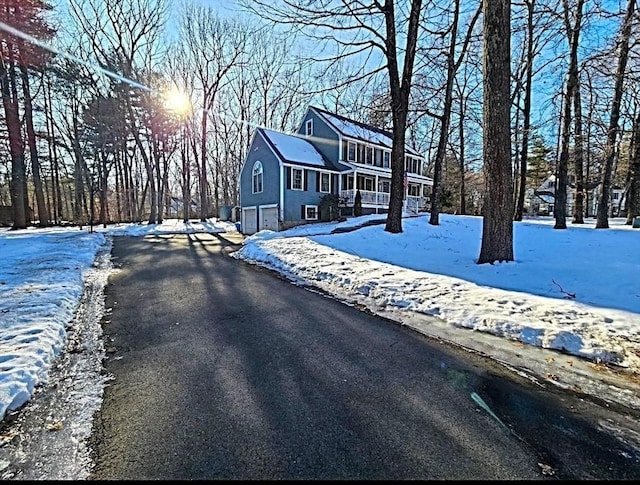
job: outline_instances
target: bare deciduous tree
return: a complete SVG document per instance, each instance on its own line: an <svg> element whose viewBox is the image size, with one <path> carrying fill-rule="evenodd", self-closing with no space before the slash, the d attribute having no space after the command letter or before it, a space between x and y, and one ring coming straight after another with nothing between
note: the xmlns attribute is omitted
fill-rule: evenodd
<svg viewBox="0 0 640 485"><path fill-rule="evenodd" d="M464 41L461 48L458 45L459 41L457 37L461 4L460 0L454 0L452 25L448 28L450 37L446 63L447 63L447 71L444 91L444 98L442 114L438 118L440 122L440 132L434 165L430 218L429 223L433 225L439 225L440 201L440 196L442 181L442 169L449 140L449 131L453 101L453 90L456 74L464 58L476 22L482 10L482 1L469 23Z"/></svg>
<svg viewBox="0 0 640 485"><path fill-rule="evenodd" d="M620 106L623 92L623 87L626 71L632 27L637 0L628 0L626 12L621 28L620 34L618 63L615 78L615 84L610 113L610 117L607 132L607 139L605 161L599 196L599 200L597 212L596 228L609 228L608 222L609 202L614 161L616 156L616 143L619 133Z"/></svg>

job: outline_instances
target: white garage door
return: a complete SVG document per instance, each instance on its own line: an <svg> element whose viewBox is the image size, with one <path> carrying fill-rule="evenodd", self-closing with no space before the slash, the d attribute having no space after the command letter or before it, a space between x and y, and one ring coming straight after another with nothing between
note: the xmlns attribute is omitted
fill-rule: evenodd
<svg viewBox="0 0 640 485"><path fill-rule="evenodd" d="M266 230L279 231L278 222L278 207L260 207L260 225L259 230Z"/></svg>
<svg viewBox="0 0 640 485"><path fill-rule="evenodd" d="M242 214L241 229L242 233L248 235L253 234L257 232L257 212L255 207L251 208L242 208Z"/></svg>

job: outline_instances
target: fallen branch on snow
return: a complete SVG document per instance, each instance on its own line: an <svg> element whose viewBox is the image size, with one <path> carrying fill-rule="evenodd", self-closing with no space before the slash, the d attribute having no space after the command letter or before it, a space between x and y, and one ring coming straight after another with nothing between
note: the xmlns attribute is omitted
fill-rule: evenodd
<svg viewBox="0 0 640 485"><path fill-rule="evenodd" d="M576 298L576 294L574 293L570 293L566 291L553 279L552 280L552 281L560 290L565 296L564 298L570 299L574 299Z"/></svg>

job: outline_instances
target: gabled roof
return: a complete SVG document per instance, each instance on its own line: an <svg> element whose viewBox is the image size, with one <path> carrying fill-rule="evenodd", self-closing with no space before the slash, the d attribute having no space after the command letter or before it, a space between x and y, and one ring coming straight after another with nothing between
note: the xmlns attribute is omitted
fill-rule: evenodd
<svg viewBox="0 0 640 485"><path fill-rule="evenodd" d="M286 134L262 128L258 128L257 130L280 159L287 162L326 169L335 171L336 169L310 142L300 136Z"/></svg>
<svg viewBox="0 0 640 485"><path fill-rule="evenodd" d="M314 106L308 107L312 109L342 136L383 146L392 149L392 140L393 134L388 131L380 129L368 124L359 122L327 111ZM405 146L406 152L416 156L423 157L416 150L409 146Z"/></svg>

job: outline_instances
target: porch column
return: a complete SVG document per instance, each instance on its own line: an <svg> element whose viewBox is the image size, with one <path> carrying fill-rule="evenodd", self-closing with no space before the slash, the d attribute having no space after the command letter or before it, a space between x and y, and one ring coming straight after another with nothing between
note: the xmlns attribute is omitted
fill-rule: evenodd
<svg viewBox="0 0 640 485"><path fill-rule="evenodd" d="M379 184L378 175L376 174L374 179L374 183L375 183L374 189L376 196L376 214L380 213L379 212L379 203L380 205L379 196Z"/></svg>

